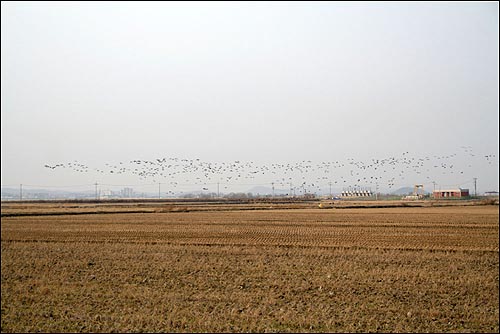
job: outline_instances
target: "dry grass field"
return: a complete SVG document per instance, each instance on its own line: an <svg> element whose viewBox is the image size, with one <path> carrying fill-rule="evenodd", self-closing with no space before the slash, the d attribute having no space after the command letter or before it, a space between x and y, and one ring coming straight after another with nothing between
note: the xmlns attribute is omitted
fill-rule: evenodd
<svg viewBox="0 0 500 334"><path fill-rule="evenodd" d="M318 209L317 203L252 204L259 210L243 205L194 205L84 204L64 203L12 204L2 203L1 240L1 332L499 332L499 205L433 207L363 208L344 208Z"/></svg>

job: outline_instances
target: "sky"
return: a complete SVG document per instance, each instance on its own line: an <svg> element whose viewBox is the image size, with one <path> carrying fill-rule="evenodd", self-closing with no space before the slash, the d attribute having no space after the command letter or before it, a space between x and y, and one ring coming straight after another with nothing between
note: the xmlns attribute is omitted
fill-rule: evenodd
<svg viewBox="0 0 500 334"><path fill-rule="evenodd" d="M111 185L176 184L213 190L215 182L224 183L227 191L242 191L256 185L282 184L326 186L331 181L337 189L354 186L391 190L423 182L428 188L473 187L473 179L477 178L477 192L498 191L499 121L499 31L498 2L209 2L140 2L1 2L1 187L25 185L63 187L98 183ZM144 167L133 160L156 162L163 175L139 174ZM208 164L221 168L206 177ZM202 167L188 171L184 170L191 162ZM128 169L110 173L110 165ZM241 177L227 178L237 169ZM85 165L85 171L74 169L76 164ZM294 175L286 166L295 168Z"/></svg>

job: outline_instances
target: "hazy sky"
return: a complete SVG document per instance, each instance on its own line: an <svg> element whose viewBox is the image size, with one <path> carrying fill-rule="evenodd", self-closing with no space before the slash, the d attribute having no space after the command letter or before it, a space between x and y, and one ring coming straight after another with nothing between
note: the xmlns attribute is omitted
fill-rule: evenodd
<svg viewBox="0 0 500 334"><path fill-rule="evenodd" d="M473 177L478 178L478 191L498 190L499 114L499 2L395 3L391 2L217 3L128 2L64 3L1 2L1 181L3 186L24 184L57 186L102 183L145 183L154 181L130 174L117 176L97 173L105 164L174 157L211 162L247 161L264 166L274 163L341 161L368 161L400 156L404 151L416 159L428 157L428 163L436 165L438 157L449 157L446 163L462 169L453 174L433 170L401 180L396 171L385 178L400 186L436 181L439 185L462 185L471 189ZM76 161L90 166L87 173L55 170L43 166ZM257 184L271 181L263 178L251 181Z"/></svg>

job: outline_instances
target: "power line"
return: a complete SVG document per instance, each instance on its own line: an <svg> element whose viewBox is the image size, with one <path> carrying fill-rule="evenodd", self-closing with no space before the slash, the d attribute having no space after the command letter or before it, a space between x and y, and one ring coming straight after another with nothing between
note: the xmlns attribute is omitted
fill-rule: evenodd
<svg viewBox="0 0 500 334"><path fill-rule="evenodd" d="M446 187L461 186L465 184L470 184L471 182L475 182L473 181L467 180L469 181L465 181L461 183L450 184L446 185L441 185L441 187Z"/></svg>
<svg viewBox="0 0 500 334"><path fill-rule="evenodd" d="M146 186L150 186L158 184L158 183L139 184L110 184L102 183L99 185L110 186L118 186L131 187L133 186L137 187Z"/></svg>
<svg viewBox="0 0 500 334"><path fill-rule="evenodd" d="M23 184L24 187L33 187L52 188L60 188L79 187L89 187L93 185L93 184L75 185L56 186L52 185L39 185L27 184ZM3 185L2 185L2 187L8 187Z"/></svg>

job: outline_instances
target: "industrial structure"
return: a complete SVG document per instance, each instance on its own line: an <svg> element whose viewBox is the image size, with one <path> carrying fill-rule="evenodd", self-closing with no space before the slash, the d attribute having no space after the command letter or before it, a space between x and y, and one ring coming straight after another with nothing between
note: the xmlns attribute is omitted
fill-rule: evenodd
<svg viewBox="0 0 500 334"><path fill-rule="evenodd" d="M433 190L433 197L436 198L461 198L468 197L469 195L469 189L466 189L459 188L455 189L437 190Z"/></svg>
<svg viewBox="0 0 500 334"><path fill-rule="evenodd" d="M349 187L348 189L344 189L341 194L341 197L347 198L364 197L369 197L373 196L371 189L361 188L357 187L353 188Z"/></svg>
<svg viewBox="0 0 500 334"><path fill-rule="evenodd" d="M415 184L414 186L414 190L412 195L408 195L402 198L405 200L418 200L424 198L425 196L424 188L422 184ZM421 189L420 193L419 190L419 189Z"/></svg>

